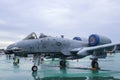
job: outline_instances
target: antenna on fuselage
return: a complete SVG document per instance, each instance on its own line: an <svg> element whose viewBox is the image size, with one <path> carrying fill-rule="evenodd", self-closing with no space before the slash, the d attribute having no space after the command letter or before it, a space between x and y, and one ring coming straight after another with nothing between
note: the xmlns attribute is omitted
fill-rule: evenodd
<svg viewBox="0 0 120 80"><path fill-rule="evenodd" d="M61 35L61 38L64 38L64 35Z"/></svg>

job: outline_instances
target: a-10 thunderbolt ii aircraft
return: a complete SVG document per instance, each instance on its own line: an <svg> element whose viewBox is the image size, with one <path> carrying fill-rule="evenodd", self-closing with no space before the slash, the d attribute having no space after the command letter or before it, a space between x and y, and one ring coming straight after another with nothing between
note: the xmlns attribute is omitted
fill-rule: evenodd
<svg viewBox="0 0 120 80"><path fill-rule="evenodd" d="M40 59L41 55L44 55L44 57L55 58L60 58L60 62L59 63L60 67L66 67L66 61L67 59L71 60L76 59L80 59L90 55L92 55L91 61L92 59L91 66L94 69L99 69L98 58L105 58L107 57L107 53L115 53L115 52L120 50L120 43L116 44L112 44L110 39L106 37L94 34L90 35L88 39L88 41L83 40L82 41L80 37L74 37L74 39L67 39L63 37L63 36L59 38L57 37L53 37L42 34L38 38L36 34L34 32L32 33L22 40L13 44L10 45L6 48L5 53L8 54L24 55L25 54L33 54L34 56L34 64L32 68L32 71L37 71L38 69L38 67L37 67L40 62Z"/></svg>

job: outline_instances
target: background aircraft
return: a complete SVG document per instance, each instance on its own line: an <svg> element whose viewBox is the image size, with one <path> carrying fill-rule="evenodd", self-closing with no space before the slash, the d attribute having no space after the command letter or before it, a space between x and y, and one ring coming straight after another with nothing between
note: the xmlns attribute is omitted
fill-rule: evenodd
<svg viewBox="0 0 120 80"><path fill-rule="evenodd" d="M41 55L45 57L54 58L61 58L60 63L59 63L61 68L64 67L66 67L66 59L72 60L75 59L80 59L90 55L94 56L90 59L92 60L91 65L93 69L99 69L99 65L97 61L99 57L100 58L105 58L107 57L107 53L114 53L120 50L120 43L118 44L112 44L110 39L106 37L94 34L90 35L88 39L89 40L83 40L79 37L74 37L72 41L72 39L67 39L63 37L63 36L59 38L57 37L53 37L42 34L38 38L36 34L34 32L32 33L22 40L13 44L10 45L6 48L5 53L6 54L24 55L29 54L33 54L34 56L33 55L34 60L34 64L32 68L32 71L36 71L38 70L37 66L39 65L40 61L40 59Z"/></svg>

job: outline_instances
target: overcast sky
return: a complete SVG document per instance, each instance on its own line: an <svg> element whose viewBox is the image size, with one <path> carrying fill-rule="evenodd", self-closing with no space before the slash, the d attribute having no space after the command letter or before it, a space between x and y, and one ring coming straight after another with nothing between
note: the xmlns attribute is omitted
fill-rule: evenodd
<svg viewBox="0 0 120 80"><path fill-rule="evenodd" d="M113 42L120 42L120 0L0 0L0 48L4 48L9 44L20 40L32 32L36 32L39 36L40 33L44 33L48 35L55 36L66 35L64 36L71 39L75 36L78 36L87 37L91 34L95 33L97 34L104 35L112 39Z"/></svg>

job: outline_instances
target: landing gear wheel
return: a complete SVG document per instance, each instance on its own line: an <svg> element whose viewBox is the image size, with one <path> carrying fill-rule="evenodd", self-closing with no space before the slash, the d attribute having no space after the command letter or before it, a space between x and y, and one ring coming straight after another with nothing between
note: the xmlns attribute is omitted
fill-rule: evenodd
<svg viewBox="0 0 120 80"><path fill-rule="evenodd" d="M66 66L66 61L62 60L60 62L60 66L61 68L65 68Z"/></svg>
<svg viewBox="0 0 120 80"><path fill-rule="evenodd" d="M92 61L91 65L93 70L101 69L99 67L98 61L97 63L97 60L92 60Z"/></svg>
<svg viewBox="0 0 120 80"><path fill-rule="evenodd" d="M34 65L32 68L32 71L35 72L38 70L38 67Z"/></svg>

